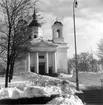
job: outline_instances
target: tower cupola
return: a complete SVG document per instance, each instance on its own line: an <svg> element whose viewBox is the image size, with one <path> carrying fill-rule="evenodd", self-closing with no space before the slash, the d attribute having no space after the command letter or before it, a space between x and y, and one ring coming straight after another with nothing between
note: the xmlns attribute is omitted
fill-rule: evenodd
<svg viewBox="0 0 103 105"><path fill-rule="evenodd" d="M63 43L64 42L63 33L63 25L60 21L56 20L52 26L52 38L55 43Z"/></svg>
<svg viewBox="0 0 103 105"><path fill-rule="evenodd" d="M40 27L42 26L38 23L37 18L36 12L34 7L34 12L32 16L33 18L29 25L30 28L32 33L31 39L34 40L32 39L38 38L39 31L39 27Z"/></svg>

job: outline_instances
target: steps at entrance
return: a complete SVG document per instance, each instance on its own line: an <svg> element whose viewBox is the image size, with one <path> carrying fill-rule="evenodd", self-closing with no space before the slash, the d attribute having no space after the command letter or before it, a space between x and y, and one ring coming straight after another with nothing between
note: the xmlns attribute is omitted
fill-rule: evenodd
<svg viewBox="0 0 103 105"><path fill-rule="evenodd" d="M89 90L82 90L83 94L76 94L82 101L88 104L94 104L98 105L99 104L103 104L103 89L91 89Z"/></svg>
<svg viewBox="0 0 103 105"><path fill-rule="evenodd" d="M92 90L90 91L83 91L84 95L84 101L87 103L102 103L102 93L99 91Z"/></svg>

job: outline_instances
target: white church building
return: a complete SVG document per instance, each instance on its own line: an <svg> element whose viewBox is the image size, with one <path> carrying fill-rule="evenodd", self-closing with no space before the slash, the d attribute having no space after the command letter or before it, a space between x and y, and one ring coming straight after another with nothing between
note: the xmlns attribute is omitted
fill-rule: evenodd
<svg viewBox="0 0 103 105"><path fill-rule="evenodd" d="M30 47L31 51L28 54L26 58L24 63L21 63L21 65L19 69L19 70L23 71L24 70L27 72L33 72L41 74L62 73L68 73L67 55L67 51L68 47L67 48L67 43L65 43L63 35L63 24L57 20L54 23L51 27L52 31L52 39L50 40L44 38L40 36L39 35L39 28L40 28L36 20L34 18L31 23L29 25L32 30L31 43L31 49Z"/></svg>

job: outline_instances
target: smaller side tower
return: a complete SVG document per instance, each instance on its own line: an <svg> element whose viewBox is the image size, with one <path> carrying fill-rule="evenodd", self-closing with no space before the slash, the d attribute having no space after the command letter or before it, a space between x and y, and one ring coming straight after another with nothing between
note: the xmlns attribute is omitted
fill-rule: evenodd
<svg viewBox="0 0 103 105"><path fill-rule="evenodd" d="M37 18L36 12L34 7L34 12L32 18L33 16L33 20L30 22L29 26L32 33L31 36L31 40L36 39L34 38L38 38L39 34L39 28L42 26L38 23Z"/></svg>
<svg viewBox="0 0 103 105"><path fill-rule="evenodd" d="M52 26L52 38L53 42L58 43L64 43L63 30L63 24L57 20L56 20Z"/></svg>

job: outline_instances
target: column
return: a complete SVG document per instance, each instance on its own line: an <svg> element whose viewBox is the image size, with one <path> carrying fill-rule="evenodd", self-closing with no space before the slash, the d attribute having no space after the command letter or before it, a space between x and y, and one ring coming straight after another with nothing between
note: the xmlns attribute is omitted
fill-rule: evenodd
<svg viewBox="0 0 103 105"><path fill-rule="evenodd" d="M56 56L56 52L54 52L53 55L53 69L54 69L53 73L57 73L57 61Z"/></svg>
<svg viewBox="0 0 103 105"><path fill-rule="evenodd" d="M36 52L36 73L39 73L39 61L38 52Z"/></svg>
<svg viewBox="0 0 103 105"><path fill-rule="evenodd" d="M30 53L28 53L27 60L27 71L30 72Z"/></svg>
<svg viewBox="0 0 103 105"><path fill-rule="evenodd" d="M27 59L25 59L25 72L27 72Z"/></svg>
<svg viewBox="0 0 103 105"><path fill-rule="evenodd" d="M48 52L46 52L46 73L49 73L49 63L48 56Z"/></svg>

